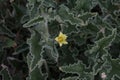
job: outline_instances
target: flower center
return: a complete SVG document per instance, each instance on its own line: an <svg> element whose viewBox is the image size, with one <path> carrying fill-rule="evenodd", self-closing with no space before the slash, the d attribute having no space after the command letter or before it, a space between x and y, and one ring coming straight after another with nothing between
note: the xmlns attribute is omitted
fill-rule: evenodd
<svg viewBox="0 0 120 80"><path fill-rule="evenodd" d="M63 37L58 37L58 41L61 42L63 41Z"/></svg>

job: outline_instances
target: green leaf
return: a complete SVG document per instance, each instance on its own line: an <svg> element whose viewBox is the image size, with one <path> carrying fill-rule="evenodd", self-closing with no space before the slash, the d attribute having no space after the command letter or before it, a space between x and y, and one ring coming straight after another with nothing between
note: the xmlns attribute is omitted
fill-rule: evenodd
<svg viewBox="0 0 120 80"><path fill-rule="evenodd" d="M15 53L14 51L13 55L17 55L21 53L21 54L28 50L29 48L29 46L25 43L22 44L16 47L18 48L15 49Z"/></svg>
<svg viewBox="0 0 120 80"><path fill-rule="evenodd" d="M77 0L67 0L68 4L67 2L69 8L71 9L74 8L74 7L76 4L75 5L76 1Z"/></svg>
<svg viewBox="0 0 120 80"><path fill-rule="evenodd" d="M69 40L74 41L75 44L78 45L82 45L86 43L86 38L87 38L85 33L84 32L84 30L82 30L83 32L76 32L72 33L69 35L67 36L72 36L67 40L71 39Z"/></svg>
<svg viewBox="0 0 120 80"><path fill-rule="evenodd" d="M95 42L96 43L96 47L95 45L90 51L89 50L90 54L98 54L96 53L102 50L105 50L105 48L109 47L114 39L115 39L117 32L117 30L115 29L113 29L112 34L106 37L104 37L101 39ZM104 52L103 54L105 54Z"/></svg>
<svg viewBox="0 0 120 80"><path fill-rule="evenodd" d="M83 64L83 62L82 64L79 60L77 63L71 64L67 66L63 66L59 67L60 70L67 73L75 73L79 75L80 75L84 72L85 66Z"/></svg>
<svg viewBox="0 0 120 80"><path fill-rule="evenodd" d="M17 20L22 19L20 18L24 15L22 14L25 14L25 9L18 5L13 3L12 5L15 12L15 15L14 15Z"/></svg>
<svg viewBox="0 0 120 80"><path fill-rule="evenodd" d="M83 23L83 21L77 17L73 16L75 15L69 11L69 8L63 5L61 5L59 11L58 9L58 13L62 21L66 22L67 21L74 25L74 24L79 25Z"/></svg>
<svg viewBox="0 0 120 80"><path fill-rule="evenodd" d="M119 4L113 4L113 1L115 0L104 0L106 1L102 0L98 0L99 2L102 6L100 7L103 7L107 9L108 11L112 13L114 10L119 10Z"/></svg>
<svg viewBox="0 0 120 80"><path fill-rule="evenodd" d="M13 47L17 44L16 43L15 41L11 39L6 37L4 44L4 47Z"/></svg>
<svg viewBox="0 0 120 80"><path fill-rule="evenodd" d="M88 21L94 17L97 16L97 13L93 13L87 12L83 14L78 17L83 20L85 24L88 24Z"/></svg>
<svg viewBox="0 0 120 80"><path fill-rule="evenodd" d="M1 26L0 27L0 34L7 35L10 37L15 37L15 34L9 29L4 25L3 25Z"/></svg>
<svg viewBox="0 0 120 80"><path fill-rule="evenodd" d="M119 58L117 59L111 59L111 66L112 66L110 70L111 71L107 73L109 74L106 75L108 75L107 79L109 80L113 77L115 76L119 78L120 80L120 59Z"/></svg>
<svg viewBox="0 0 120 80"><path fill-rule="evenodd" d="M103 27L109 30L111 30L113 28L109 23L99 16L96 16L95 20L92 21L96 24L94 25L97 25L99 27Z"/></svg>
<svg viewBox="0 0 120 80"><path fill-rule="evenodd" d="M37 24L41 21L43 21L43 17L40 16L36 17L33 19L32 19L22 26L26 28L31 27Z"/></svg>
<svg viewBox="0 0 120 80"><path fill-rule="evenodd" d="M114 39L115 39L117 33L117 29L113 29L112 32L112 34L107 37L103 38L98 41L96 41L96 44L102 49L109 47Z"/></svg>
<svg viewBox="0 0 120 80"><path fill-rule="evenodd" d="M47 7L56 7L56 5L54 1L52 0L43 0L43 3L41 3Z"/></svg>
<svg viewBox="0 0 120 80"><path fill-rule="evenodd" d="M117 78L119 79L117 80L119 80L120 78L120 59L119 58L115 59L110 58L110 56L107 56L107 60L105 64L104 64L102 69L100 70L100 74L104 72L106 75L106 79L104 80L116 80L118 79L114 79Z"/></svg>
<svg viewBox="0 0 120 80"><path fill-rule="evenodd" d="M28 22L30 18L28 15L24 15L21 19L20 23L21 22L23 24L26 22Z"/></svg>
<svg viewBox="0 0 120 80"><path fill-rule="evenodd" d="M69 64L73 64L76 60L75 59L75 55L79 54L78 53L78 51L74 46L73 48L70 42L68 45L69 46L64 46L59 49L58 48L59 56L59 65L61 66Z"/></svg>
<svg viewBox="0 0 120 80"><path fill-rule="evenodd" d="M73 32L78 32L76 25L73 25L68 22L65 23L65 24L61 26L62 29L65 34L69 34Z"/></svg>
<svg viewBox="0 0 120 80"><path fill-rule="evenodd" d="M49 33L52 38L53 38L58 35L56 35L60 30L60 26L59 22L55 20L51 20L48 24Z"/></svg>
<svg viewBox="0 0 120 80"><path fill-rule="evenodd" d="M91 5L91 0L77 0L76 3L75 10L79 12L81 12L83 10L84 11L88 11L90 9Z"/></svg>
<svg viewBox="0 0 120 80"><path fill-rule="evenodd" d="M3 68L0 72L1 76L2 74L2 79L5 80L12 80L12 78L7 68Z"/></svg>
<svg viewBox="0 0 120 80"><path fill-rule="evenodd" d="M40 55L42 51L42 47L39 43L41 39L41 35L36 31L31 31L32 33L31 37L28 41L28 43L30 46L30 53L32 56L31 66L30 67L31 69L36 66L38 62L41 58L41 55Z"/></svg>
<svg viewBox="0 0 120 80"><path fill-rule="evenodd" d="M86 30L90 30L89 31L91 34L96 36L96 35L99 31L99 30L98 26L92 23L88 23L88 25L82 28L88 29Z"/></svg>
<svg viewBox="0 0 120 80"><path fill-rule="evenodd" d="M60 70L66 73L73 73L74 75L74 73L79 75L78 78L78 79L82 80L81 79L89 80L87 79L92 80L94 79L94 74L86 72L85 71L86 69L84 68L86 68L84 64L82 62L78 61L77 63L71 64L67 66L63 66L59 67ZM75 78L73 77L74 78L68 78L67 80L68 80L71 79L70 80ZM77 80L77 77L76 78ZM66 79L65 79L65 80L66 80Z"/></svg>
<svg viewBox="0 0 120 80"><path fill-rule="evenodd" d="M58 53L55 48L56 47L52 46L45 45L44 48L44 52L42 54L42 58L46 60L48 63L53 64L57 62L58 60Z"/></svg>
<svg viewBox="0 0 120 80"><path fill-rule="evenodd" d="M78 80L78 77L66 77L68 78L64 78L61 80Z"/></svg>
<svg viewBox="0 0 120 80"><path fill-rule="evenodd" d="M87 53L86 51L86 55L87 55L89 59L89 63L90 63L92 67L90 68L92 68L94 73L96 74L100 69L101 71L101 68L104 64L106 60L106 57L104 56L108 55L108 50L105 48L108 48L111 44L115 38L116 37L117 29L113 29L112 34L106 37L104 37L101 39L95 42L96 44L97 45L91 48L93 49L90 49Z"/></svg>
<svg viewBox="0 0 120 80"><path fill-rule="evenodd" d="M43 75L40 69L41 68L36 67L33 71L30 72L29 77L30 77L29 80L46 80L47 77L44 73Z"/></svg>
<svg viewBox="0 0 120 80"><path fill-rule="evenodd" d="M33 4L36 3L37 0L28 0L29 2L29 4Z"/></svg>

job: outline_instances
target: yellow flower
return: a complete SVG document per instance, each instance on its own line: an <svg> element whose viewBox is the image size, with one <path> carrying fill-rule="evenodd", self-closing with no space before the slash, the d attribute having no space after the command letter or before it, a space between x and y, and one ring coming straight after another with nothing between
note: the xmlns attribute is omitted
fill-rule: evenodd
<svg viewBox="0 0 120 80"><path fill-rule="evenodd" d="M64 44L68 44L67 40L66 42L67 36L66 35L61 32L60 32L58 37L55 38L55 40L59 43L60 47Z"/></svg>

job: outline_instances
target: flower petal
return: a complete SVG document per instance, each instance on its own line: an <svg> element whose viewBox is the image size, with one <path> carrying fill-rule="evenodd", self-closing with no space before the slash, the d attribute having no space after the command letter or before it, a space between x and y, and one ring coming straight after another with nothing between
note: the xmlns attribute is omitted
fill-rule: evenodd
<svg viewBox="0 0 120 80"><path fill-rule="evenodd" d="M59 43L60 47L62 46L62 43Z"/></svg>
<svg viewBox="0 0 120 80"><path fill-rule="evenodd" d="M66 41L64 41L63 44L68 44L68 42Z"/></svg>
<svg viewBox="0 0 120 80"><path fill-rule="evenodd" d="M58 41L58 37L56 37L55 40Z"/></svg>
<svg viewBox="0 0 120 80"><path fill-rule="evenodd" d="M54 39L59 43L60 47L64 44L68 44L67 40L66 42L67 36L66 35L61 32L60 31L59 35Z"/></svg>

